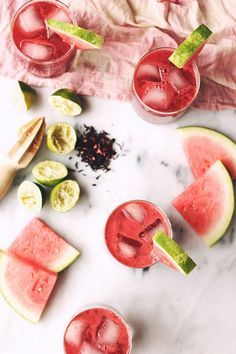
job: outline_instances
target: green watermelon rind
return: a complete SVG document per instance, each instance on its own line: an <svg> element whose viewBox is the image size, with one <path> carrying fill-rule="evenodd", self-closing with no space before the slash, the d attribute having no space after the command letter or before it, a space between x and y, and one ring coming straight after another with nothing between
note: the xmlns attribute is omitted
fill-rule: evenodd
<svg viewBox="0 0 236 354"><path fill-rule="evenodd" d="M196 267L196 263L188 255L174 240L169 238L164 232L158 230L157 234L154 235L153 239L155 243L165 255L170 262L171 263L182 273L185 275L187 275Z"/></svg>
<svg viewBox="0 0 236 354"><path fill-rule="evenodd" d="M80 252L72 246L69 243L67 247L67 252L64 252L64 259L62 259L61 255L60 258L55 263L51 263L50 270L59 273L61 272L79 258L80 254Z"/></svg>
<svg viewBox="0 0 236 354"><path fill-rule="evenodd" d="M210 129L205 127L197 126L187 126L183 127L177 128L177 130L180 134L181 138L186 140L192 137L199 135L199 137L203 137L210 138L217 143L222 145L229 153L236 166L236 145L234 141L232 139L216 130Z"/></svg>
<svg viewBox="0 0 236 354"><path fill-rule="evenodd" d="M7 295L7 291L3 289L3 284L5 283L4 278L4 262L7 263L7 259L8 257L5 252L0 250L0 292L7 303L14 311L24 319L36 325L39 321L41 316L36 315L38 316L33 317L32 312L27 313L26 315L26 308L23 308L21 304L17 305L15 301L15 299L10 300L10 291ZM22 307L22 310L18 309Z"/></svg>
<svg viewBox="0 0 236 354"><path fill-rule="evenodd" d="M172 54L169 58L169 59L176 67L181 68L186 64L197 51L207 40L212 33L212 32L208 27L203 24L202 24L192 32L178 47Z"/></svg>
<svg viewBox="0 0 236 354"><path fill-rule="evenodd" d="M219 159L206 173L206 174L199 178L203 178L209 174L214 174L218 175L224 186L224 192L225 198L223 202L224 204L224 212L221 216L218 223L211 231L204 234L198 235L205 241L208 246L214 245L219 239L223 237L227 230L229 226L233 216L235 206L234 193L233 183L231 178L227 170L222 163Z"/></svg>
<svg viewBox="0 0 236 354"><path fill-rule="evenodd" d="M59 33L66 35L72 39L81 41L85 43L87 43L96 48L99 49L101 48L104 42L104 37L93 32L75 25L56 20L57 19L47 19L47 24L50 29L55 30Z"/></svg>

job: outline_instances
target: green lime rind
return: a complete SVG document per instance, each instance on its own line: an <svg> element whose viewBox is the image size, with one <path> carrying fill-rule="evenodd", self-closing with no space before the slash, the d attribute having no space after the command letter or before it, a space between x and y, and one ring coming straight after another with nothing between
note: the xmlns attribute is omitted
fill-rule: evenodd
<svg viewBox="0 0 236 354"><path fill-rule="evenodd" d="M75 93L67 89L60 89L51 94L51 95L48 100L49 100L50 105L58 112L63 115L74 116L75 116L79 115L82 111L81 101L78 95Z"/></svg>
<svg viewBox="0 0 236 354"><path fill-rule="evenodd" d="M68 171L66 167L61 163L55 161L45 160L47 161L42 161L35 165L32 171L32 174L35 180L45 186L50 186L48 187L54 186L60 182L68 175Z"/></svg>
<svg viewBox="0 0 236 354"><path fill-rule="evenodd" d="M210 36L212 32L208 27L203 24L202 24L191 33L178 47L172 54L169 58L169 59L176 67L181 68L190 60L193 55L204 43Z"/></svg>
<svg viewBox="0 0 236 354"><path fill-rule="evenodd" d="M41 210L45 202L46 198L45 192L42 186L36 183L29 181L23 181L20 185L17 192L17 198L21 205L30 211L34 213L39 213Z"/></svg>
<svg viewBox="0 0 236 354"><path fill-rule="evenodd" d="M57 123L53 125L47 130L47 145L49 150L57 154L61 154L62 155L67 154L73 151L75 147L77 139L76 133L74 129L70 124L66 123Z"/></svg>
<svg viewBox="0 0 236 354"><path fill-rule="evenodd" d="M104 37L93 32L75 25L54 19L47 19L47 21L46 22L49 28L58 30L68 34L71 36L75 37L75 39L77 39L85 41L97 48L101 48L104 42Z"/></svg>
<svg viewBox="0 0 236 354"><path fill-rule="evenodd" d="M26 111L30 109L35 100L36 96L36 92L32 87L25 83L21 81L17 81L17 91L15 95L15 101L17 106L21 109Z"/></svg>
<svg viewBox="0 0 236 354"><path fill-rule="evenodd" d="M174 264L177 269L184 274L187 275L196 267L196 264L180 246L173 240L167 236L164 232L158 230L157 234L154 235L153 239L156 244L169 260L172 264Z"/></svg>
<svg viewBox="0 0 236 354"><path fill-rule="evenodd" d="M50 203L53 209L59 212L66 212L74 208L79 199L80 193L80 189L79 185L76 181L72 180L66 180L56 185L52 190L50 196Z"/></svg>

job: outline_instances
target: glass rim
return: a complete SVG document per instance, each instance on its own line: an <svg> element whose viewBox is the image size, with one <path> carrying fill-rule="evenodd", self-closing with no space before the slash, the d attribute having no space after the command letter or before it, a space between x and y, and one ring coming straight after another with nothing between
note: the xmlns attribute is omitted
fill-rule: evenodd
<svg viewBox="0 0 236 354"><path fill-rule="evenodd" d="M139 102L144 107L146 111L155 114L153 115L159 114L164 117L167 116L177 115L177 114L181 113L186 110L190 106L197 96L200 88L200 73L196 63L194 60L191 61L195 75L196 81L196 88L195 93L193 97L189 103L186 106L179 110L165 112L165 111L156 110L145 104L139 96L135 87L134 80L137 69L142 61L153 52L157 52L161 50L171 50L173 51L177 48L169 47L159 47L151 50L147 52L140 58L138 62L135 66L135 68L132 79L132 89L134 94L136 98Z"/></svg>
<svg viewBox="0 0 236 354"><path fill-rule="evenodd" d="M77 314L73 315L66 327L63 337L63 345L64 353L67 354L65 346L65 339L66 333L70 325L75 318L81 314L89 310L100 309L108 310L109 311L115 314L120 320L125 327L128 335L129 346L128 350L129 350L126 354L130 354L132 349L132 336L131 329L129 325L121 314L115 309L111 306L99 303L93 303L88 305L82 306L82 307Z"/></svg>
<svg viewBox="0 0 236 354"><path fill-rule="evenodd" d="M69 16L74 24L77 25L77 21L75 17L71 12L68 6L65 4L60 0L28 0L28 1L19 7L15 13L11 22L11 38L14 44L14 46L18 54L28 62L33 62L31 63L42 65L42 66L53 65L59 63L72 54L75 49L75 44L71 44L71 46L69 50L62 56L55 59L47 60L40 60L31 58L25 55L18 47L15 42L13 34L14 25L17 17L22 10L30 4L32 4L40 2L44 2L51 3L57 5L61 6L65 8L69 14Z"/></svg>
<svg viewBox="0 0 236 354"><path fill-rule="evenodd" d="M116 210L124 205L129 204L127 203L143 202L147 203L157 208L160 213L160 215L164 218L168 228L168 231L171 233L168 235L172 240L173 238L173 233L172 226L170 220L168 216L163 209L153 202L148 201L143 199L131 199L133 200L129 200L120 204L112 210L107 219L104 230L105 238L105 242L108 250L111 255L120 263L125 266L129 268L136 269L142 269L153 266L155 264L159 262L160 261L157 261L149 265L144 266L134 266L128 265L116 258L116 257L111 251L108 245L107 236L106 238L107 233L106 231L109 220L112 215Z"/></svg>

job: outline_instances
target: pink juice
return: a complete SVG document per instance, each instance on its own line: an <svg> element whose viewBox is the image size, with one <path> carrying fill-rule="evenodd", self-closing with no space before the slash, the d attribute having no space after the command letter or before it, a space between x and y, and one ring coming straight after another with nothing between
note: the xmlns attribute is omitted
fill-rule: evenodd
<svg viewBox="0 0 236 354"><path fill-rule="evenodd" d="M144 268L152 265L160 260L163 256L153 243L153 239L152 238L158 230L164 231L168 236L172 237L172 231L170 221L164 212L154 204L146 201L138 200L133 201L129 201L118 206L111 214L108 219L105 229L105 237L108 249L115 258L126 266L138 268Z"/></svg>
<svg viewBox="0 0 236 354"><path fill-rule="evenodd" d="M55 33L51 30L47 28L45 21L49 18L57 19L66 22L75 23L67 7L59 1L42 1L34 0L28 2L19 9L14 18L12 24L12 36L17 49L18 57L17 57L29 71L38 76L45 77L50 77L58 75L66 71L75 51L74 45L65 42Z"/></svg>
<svg viewBox="0 0 236 354"><path fill-rule="evenodd" d="M73 318L67 328L64 337L64 348L66 354L129 354L131 350L131 337L128 326L120 316L113 311L107 308L91 308L82 312Z"/></svg>
<svg viewBox="0 0 236 354"><path fill-rule="evenodd" d="M158 48L148 53L140 60L135 69L133 80L133 98L132 103L135 110L142 118L152 123L161 124L168 123L179 117L185 109L189 107L197 95L200 84L200 76L196 64L192 61L185 65L184 69L179 69L168 60L169 56L173 53L174 50L170 48Z"/></svg>

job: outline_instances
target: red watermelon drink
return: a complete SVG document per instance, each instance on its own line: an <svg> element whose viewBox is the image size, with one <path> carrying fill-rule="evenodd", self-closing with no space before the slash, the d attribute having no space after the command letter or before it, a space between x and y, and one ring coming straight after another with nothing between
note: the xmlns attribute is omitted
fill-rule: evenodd
<svg viewBox="0 0 236 354"><path fill-rule="evenodd" d="M142 118L151 123L158 124L163 124L171 122L178 118L191 104L198 94L200 83L200 77L198 69L194 61L189 61L183 68L179 68L169 61L168 59L175 50L171 48L158 48L147 53L139 62L136 67L133 78L133 96L132 103L135 110Z"/></svg>
<svg viewBox="0 0 236 354"><path fill-rule="evenodd" d="M41 77L50 77L59 75L66 71L75 52L75 48L74 44L69 44L63 41L60 36L55 33L46 26L46 19L53 18L62 21L76 24L76 22L66 6L59 1L49 0L34 0L28 2L19 9L15 15L12 22L12 35L17 51L18 57L29 72Z"/></svg>
<svg viewBox="0 0 236 354"><path fill-rule="evenodd" d="M139 200L135 200L133 201L129 201L118 206L110 215L107 221L105 229L105 238L107 246L112 255L120 262L127 266L137 268L143 268L148 267L159 261L161 256L160 252L157 247L154 246L153 237L158 231L163 231L172 239L172 231L170 222L166 214L156 205L147 201Z"/></svg>
<svg viewBox="0 0 236 354"><path fill-rule="evenodd" d="M121 354L130 354L132 342L130 331L127 324L125 322L118 314L109 308L101 307L90 308L80 313L72 319L65 331L64 340L64 349L66 354Z"/></svg>

